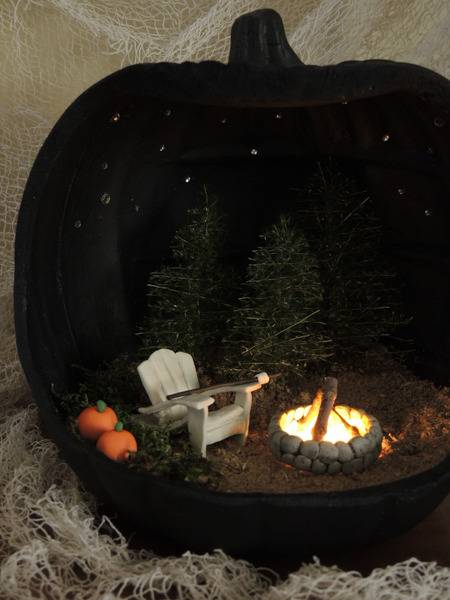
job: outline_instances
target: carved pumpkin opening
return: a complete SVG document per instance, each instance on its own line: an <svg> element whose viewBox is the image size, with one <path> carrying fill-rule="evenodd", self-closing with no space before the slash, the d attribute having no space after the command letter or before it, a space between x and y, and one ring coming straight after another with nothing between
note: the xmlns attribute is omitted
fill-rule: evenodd
<svg viewBox="0 0 450 600"><path fill-rule="evenodd" d="M45 242L63 244L58 279L61 286L73 344L65 364L80 361L91 366L134 346L133 331L145 312L147 276L166 259L173 234L185 220L187 210L198 203L204 187L216 196L228 220L229 238L227 261L244 262L262 230L274 221L280 213L295 210L299 187L305 184L318 161L333 157L341 171L357 179L373 200L383 224L386 250L405 285L408 311L415 317L411 329L425 374L443 379L449 375L443 365L448 352L447 325L443 326L450 291L444 268L449 246L447 235L450 219L444 186L436 176L442 162L439 145L430 146L418 124L410 129L405 139L393 120L395 110L404 110L404 102L388 97L307 108L289 107L251 108L214 107L160 102L144 103L130 97L113 107L92 115L84 127L84 140L75 135L67 144L59 160L62 167L47 196L48 208L39 215L44 230L34 259L37 274L44 259L50 266L54 257L43 258L43 252L54 253ZM65 200L55 206L54 198L60 195L59 185L67 186L63 173L71 170L71 188L64 190ZM405 104L418 115L422 102L411 100ZM361 119L371 127L357 126Z"/></svg>

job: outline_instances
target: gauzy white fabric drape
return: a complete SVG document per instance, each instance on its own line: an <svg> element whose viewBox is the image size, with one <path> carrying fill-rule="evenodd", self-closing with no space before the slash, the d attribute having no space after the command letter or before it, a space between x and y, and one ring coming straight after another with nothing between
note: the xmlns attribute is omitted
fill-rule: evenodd
<svg viewBox="0 0 450 600"><path fill-rule="evenodd" d="M3 409L0 418L0 597L5 599L46 598L170 598L265 599L347 598L438 599L450 598L450 570L413 560L375 572L368 578L323 567L317 563L300 568L288 581L270 586L270 578L253 567L219 553L203 556L188 554L176 559L164 559L130 551L120 533L100 528L93 499L79 490L75 476L58 458L54 446L39 434L35 409L29 405L15 347L12 304L14 230L17 213L26 179L40 145L65 108L90 84L125 65L143 61L226 60L232 21L244 12L270 6L282 15L291 45L305 63L325 64L355 59L381 58L418 63L450 76L450 0L273 0L269 3L251 0L0 0L0 395Z"/></svg>

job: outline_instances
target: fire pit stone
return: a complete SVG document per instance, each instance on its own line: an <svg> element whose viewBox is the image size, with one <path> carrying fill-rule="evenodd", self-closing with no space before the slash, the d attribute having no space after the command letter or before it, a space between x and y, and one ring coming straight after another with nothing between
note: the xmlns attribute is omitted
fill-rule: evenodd
<svg viewBox="0 0 450 600"><path fill-rule="evenodd" d="M346 406L337 406L335 410L353 419L360 419L366 426L366 432L355 436L347 441L339 441L333 442L325 440L320 442L310 439L304 440L298 435L291 435L284 430L281 423L283 415L291 415L294 411L298 419L305 415L309 407L294 409L273 417L268 428L270 445L273 455L279 460L299 470L309 471L315 474L336 474L341 472L347 474L361 472L376 461L381 449L383 435L381 427L377 419L361 410L350 408Z"/></svg>

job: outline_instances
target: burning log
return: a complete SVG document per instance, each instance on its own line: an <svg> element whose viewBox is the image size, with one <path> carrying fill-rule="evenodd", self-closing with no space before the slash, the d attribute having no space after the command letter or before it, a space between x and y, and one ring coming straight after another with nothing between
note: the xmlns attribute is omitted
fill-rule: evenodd
<svg viewBox="0 0 450 600"><path fill-rule="evenodd" d="M322 388L318 388L312 404L308 412L300 421L300 427L304 428L314 422L315 422L318 416L322 402L323 398L323 392Z"/></svg>
<svg viewBox="0 0 450 600"><path fill-rule="evenodd" d="M338 382L336 378L332 377L325 377L324 380L320 396L320 405L316 421L313 430L313 440L317 441L321 441L327 432L328 422L329 418L334 406L337 396L337 388ZM314 407L314 402L310 410L312 411ZM315 402L319 395L319 394L316 394Z"/></svg>
<svg viewBox="0 0 450 600"><path fill-rule="evenodd" d="M347 428L351 430L353 436L355 437L360 435L360 432L358 428L352 425L337 411L335 407L333 407L333 413L337 415L337 416L340 420Z"/></svg>
<svg viewBox="0 0 450 600"><path fill-rule="evenodd" d="M376 418L362 410L343 405L334 407L337 395L337 378L325 377L310 406L298 406L273 417L269 426L270 446L275 458L301 471L308 471L318 475L326 473L333 475L338 473L349 474L360 472L375 462L381 451L383 435L381 427Z"/></svg>

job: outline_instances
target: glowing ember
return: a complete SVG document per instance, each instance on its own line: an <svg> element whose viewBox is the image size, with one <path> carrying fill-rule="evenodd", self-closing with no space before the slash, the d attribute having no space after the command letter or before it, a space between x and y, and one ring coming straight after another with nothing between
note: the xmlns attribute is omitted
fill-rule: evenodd
<svg viewBox="0 0 450 600"><path fill-rule="evenodd" d="M328 422L327 431L322 440L334 443L339 441L348 442L356 435L364 436L370 430L370 421L368 415L356 409L341 405L337 405L330 414ZM291 435L300 437L304 441L313 440L313 430L315 423L315 419L302 423L302 419L304 419L312 406L305 406L290 410L281 416L279 422L279 427L285 432ZM357 428L358 432L357 434L353 428Z"/></svg>

